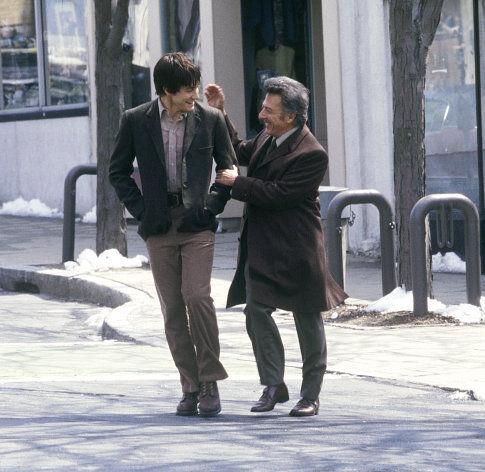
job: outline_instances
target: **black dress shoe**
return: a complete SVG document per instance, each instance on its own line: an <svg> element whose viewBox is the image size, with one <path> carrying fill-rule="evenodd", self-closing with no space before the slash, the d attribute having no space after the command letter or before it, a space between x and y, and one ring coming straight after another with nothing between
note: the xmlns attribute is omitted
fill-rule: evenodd
<svg viewBox="0 0 485 472"><path fill-rule="evenodd" d="M257 403L255 403L251 409L251 412L265 412L273 410L276 403L283 403L289 400L288 389L284 382L280 384L273 386L268 386L264 389L262 394L260 398Z"/></svg>
<svg viewBox="0 0 485 472"><path fill-rule="evenodd" d="M305 398L301 398L295 406L290 412L290 416L298 417L307 416L311 416L318 415L319 407L319 399L314 400L310 400Z"/></svg>
<svg viewBox="0 0 485 472"><path fill-rule="evenodd" d="M177 407L176 414L180 416L192 416L197 414L198 392L188 392L183 394L183 396Z"/></svg>

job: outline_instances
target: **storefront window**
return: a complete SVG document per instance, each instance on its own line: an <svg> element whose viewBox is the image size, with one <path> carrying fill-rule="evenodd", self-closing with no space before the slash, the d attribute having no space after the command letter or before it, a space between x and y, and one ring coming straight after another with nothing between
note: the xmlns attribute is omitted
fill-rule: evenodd
<svg viewBox="0 0 485 472"><path fill-rule="evenodd" d="M148 42L148 0L131 0L129 8L129 17L125 35L123 42L125 52L129 52L129 60L125 63L128 69L124 85L125 91L125 104L126 108L135 107L151 100L150 75L150 69L149 64L150 60Z"/></svg>
<svg viewBox="0 0 485 472"><path fill-rule="evenodd" d="M0 73L0 111L17 110L74 104L87 103L88 97L87 57L85 23L85 0L0 0L0 46L1 50Z"/></svg>
<svg viewBox="0 0 485 472"><path fill-rule="evenodd" d="M1 51L0 70L0 110L39 106L39 85L37 55L37 47L34 4L34 0L0 0L0 47Z"/></svg>
<svg viewBox="0 0 485 472"><path fill-rule="evenodd" d="M476 117L473 1L445 0L443 4L441 20L428 56L425 97L425 111L426 133L425 137L426 157L426 181L427 193L461 193L469 197L478 207L479 203L479 189L477 155L477 121Z"/></svg>
<svg viewBox="0 0 485 472"><path fill-rule="evenodd" d="M263 84L267 78L284 75L296 79L310 89L308 56L310 39L308 23L308 8L307 1L301 0L241 0L244 60L247 123L248 135L253 136L263 128L257 117L263 100Z"/></svg>
<svg viewBox="0 0 485 472"><path fill-rule="evenodd" d="M87 80L87 65L86 42L84 11L84 0L46 0L46 25L48 73L47 80L47 91L46 100L48 105L57 105L77 103L83 103L87 101L88 97Z"/></svg>
<svg viewBox="0 0 485 472"><path fill-rule="evenodd" d="M197 63L201 67L200 20L199 0L167 0L162 2L163 30L163 53L179 51L183 52Z"/></svg>

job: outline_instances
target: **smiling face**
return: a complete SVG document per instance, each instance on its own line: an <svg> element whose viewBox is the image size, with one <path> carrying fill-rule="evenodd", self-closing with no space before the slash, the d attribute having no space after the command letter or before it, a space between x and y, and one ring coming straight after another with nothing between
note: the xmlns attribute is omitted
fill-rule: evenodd
<svg viewBox="0 0 485 472"><path fill-rule="evenodd" d="M286 114L283 112L280 95L268 93L266 96L262 105L262 109L258 116L265 124L267 133L276 138L280 137L295 126L294 122L295 114Z"/></svg>
<svg viewBox="0 0 485 472"><path fill-rule="evenodd" d="M189 86L182 86L176 93L172 94L165 89L165 94L161 98L163 104L168 110L172 119L177 120L183 112L185 113L193 110L195 102L199 97L198 88L198 85L193 87Z"/></svg>

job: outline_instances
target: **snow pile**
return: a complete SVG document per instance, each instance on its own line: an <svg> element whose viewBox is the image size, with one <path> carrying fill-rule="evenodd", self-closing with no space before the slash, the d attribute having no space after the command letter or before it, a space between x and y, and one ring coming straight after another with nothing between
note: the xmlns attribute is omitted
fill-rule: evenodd
<svg viewBox="0 0 485 472"><path fill-rule="evenodd" d="M470 304L451 305L447 306L438 300L428 298L428 310L442 316L452 317L464 323L474 323L485 322L485 297L481 297L481 308ZM385 313L403 311L413 311L413 296L412 291L407 291L401 287L397 287L392 292L367 306L364 311L371 312L378 312Z"/></svg>
<svg viewBox="0 0 485 472"><path fill-rule="evenodd" d="M454 391L453 393L449 395L450 399L457 401L467 401L471 399L470 393L468 392L458 391Z"/></svg>
<svg viewBox="0 0 485 472"><path fill-rule="evenodd" d="M485 401L485 382L477 382L472 386L473 396L477 401Z"/></svg>
<svg viewBox="0 0 485 472"><path fill-rule="evenodd" d="M68 261L63 264L66 270L74 275L87 273L95 271L106 271L112 269L130 268L141 267L144 263L148 263L148 259L142 255L138 255L132 258L127 258L121 255L117 249L110 249L103 252L98 256L96 254L92 249L86 249L81 252L76 261Z"/></svg>
<svg viewBox="0 0 485 472"><path fill-rule="evenodd" d="M377 312L386 313L402 311L413 311L413 295L412 291L407 291L402 287L397 287L390 293L367 306L364 310L368 312ZM429 311L435 312L437 310L446 308L444 304L436 300L428 298L428 307Z"/></svg>
<svg viewBox="0 0 485 472"><path fill-rule="evenodd" d="M27 201L20 197L16 199L16 200L4 203L0 208L0 215L24 216L35 217L63 218L63 213L58 211L58 209L52 209L43 203L38 199L34 199ZM75 220L84 223L96 223L96 206L95 206L81 218Z"/></svg>
<svg viewBox="0 0 485 472"><path fill-rule="evenodd" d="M0 215L29 216L59 218L63 218L63 214L56 209L52 209L37 199L26 201L20 197L13 201L4 203L0 209Z"/></svg>
<svg viewBox="0 0 485 472"><path fill-rule="evenodd" d="M93 223L93 224L97 222L96 217L96 206L94 206L91 210L84 215L81 220L82 223Z"/></svg>
<svg viewBox="0 0 485 472"><path fill-rule="evenodd" d="M457 401L463 401L470 400L470 393L468 392L463 392L459 390L455 390L450 396L451 399Z"/></svg>
<svg viewBox="0 0 485 472"><path fill-rule="evenodd" d="M439 253L432 255L432 271L435 272L466 273L466 264L457 254L450 252L443 254Z"/></svg>
<svg viewBox="0 0 485 472"><path fill-rule="evenodd" d="M464 323L476 323L485 322L485 314L484 310L485 306L485 297L482 297L480 301L481 305L481 308L473 305L468 304L450 305L446 307L441 311L436 311L434 312L442 316L452 317Z"/></svg>
<svg viewBox="0 0 485 472"><path fill-rule="evenodd" d="M111 311L111 309L106 307L102 309L97 313L89 317L86 321L87 324L98 332L100 332L102 328L104 321L106 317Z"/></svg>

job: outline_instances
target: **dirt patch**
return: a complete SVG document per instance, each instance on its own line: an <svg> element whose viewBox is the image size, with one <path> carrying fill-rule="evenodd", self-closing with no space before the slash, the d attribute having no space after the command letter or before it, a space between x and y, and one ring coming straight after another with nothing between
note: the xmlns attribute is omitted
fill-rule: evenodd
<svg viewBox="0 0 485 472"><path fill-rule="evenodd" d="M437 315L433 313L429 313L425 316L418 317L414 316L412 312L405 311L386 313L363 311L366 305L362 304L344 304L331 310L323 312L323 318L326 324L345 324L361 326L371 326L375 327L382 326L399 326L404 325L413 326L440 325L446 324L455 325L460 324L460 321L454 318Z"/></svg>

